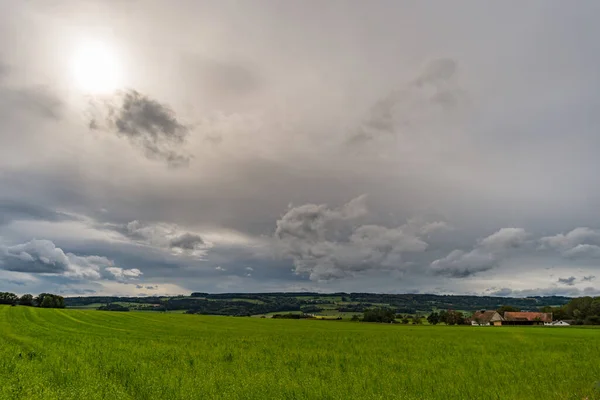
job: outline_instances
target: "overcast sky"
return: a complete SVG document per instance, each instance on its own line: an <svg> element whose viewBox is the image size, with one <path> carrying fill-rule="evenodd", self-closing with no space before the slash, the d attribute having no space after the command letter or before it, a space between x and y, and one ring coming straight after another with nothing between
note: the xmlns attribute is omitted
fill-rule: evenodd
<svg viewBox="0 0 600 400"><path fill-rule="evenodd" d="M600 82L599 1L527 1L484 2L476 1L310 1L0 0L0 213L0 292L126 295L183 294L191 292L322 291L515 295L600 295Z"/></svg>

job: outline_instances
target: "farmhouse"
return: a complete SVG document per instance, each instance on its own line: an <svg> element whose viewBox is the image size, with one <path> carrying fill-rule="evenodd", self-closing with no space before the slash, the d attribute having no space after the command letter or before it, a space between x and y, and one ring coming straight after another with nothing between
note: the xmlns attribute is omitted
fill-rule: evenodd
<svg viewBox="0 0 600 400"><path fill-rule="evenodd" d="M493 310L482 310L474 313L471 319L471 324L474 326L488 326L493 325L498 326L502 324L503 319L501 315L497 311Z"/></svg>
<svg viewBox="0 0 600 400"><path fill-rule="evenodd" d="M546 323L552 323L552 313L528 312L505 312L503 320L501 325L543 325Z"/></svg>
<svg viewBox="0 0 600 400"><path fill-rule="evenodd" d="M559 321L545 322L544 325L547 326L569 326L572 324L568 321L562 320L557 320Z"/></svg>

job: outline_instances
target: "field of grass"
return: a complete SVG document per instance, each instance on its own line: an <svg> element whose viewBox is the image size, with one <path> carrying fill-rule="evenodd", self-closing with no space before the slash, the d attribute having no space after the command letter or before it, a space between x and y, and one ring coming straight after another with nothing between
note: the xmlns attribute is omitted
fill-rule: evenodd
<svg viewBox="0 0 600 400"><path fill-rule="evenodd" d="M124 313L89 310L61 310L0 306L0 399L261 399L600 399L600 329L525 327L472 327L383 325L337 321L283 320L134 312Z"/></svg>

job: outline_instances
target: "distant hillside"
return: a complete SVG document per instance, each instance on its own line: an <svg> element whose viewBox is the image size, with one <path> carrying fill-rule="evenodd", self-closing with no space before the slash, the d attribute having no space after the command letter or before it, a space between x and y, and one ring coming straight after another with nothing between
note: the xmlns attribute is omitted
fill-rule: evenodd
<svg viewBox="0 0 600 400"><path fill-rule="evenodd" d="M111 303L121 303L134 310L165 311L184 310L190 313L243 316L256 315L286 311L294 311L312 313L326 313L330 315L337 313L362 313L365 309L375 306L387 306L399 313L427 313L433 310L448 309L460 310L470 312L480 309L496 309L503 305L508 305L524 310L536 310L545 306L560 306L568 303L571 299L567 297L557 296L538 296L524 298L454 295L412 294L337 293L328 294L308 292L296 293L232 293L214 294L195 292L188 296L165 297L161 296L143 297L66 297L65 301L66 307L98 307Z"/></svg>

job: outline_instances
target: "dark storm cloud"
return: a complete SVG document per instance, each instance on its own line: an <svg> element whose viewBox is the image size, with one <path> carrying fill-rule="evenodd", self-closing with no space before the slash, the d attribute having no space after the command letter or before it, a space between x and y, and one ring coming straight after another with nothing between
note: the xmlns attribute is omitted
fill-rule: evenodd
<svg viewBox="0 0 600 400"><path fill-rule="evenodd" d="M89 122L90 129L99 129L106 124L106 128L120 136L128 138L132 144L140 147L148 158L166 161L168 165L175 167L186 166L190 160L190 156L183 152L181 148L190 132L190 128L179 121L175 113L170 107L134 90L130 90L117 94L113 100L99 106L102 116L92 116Z"/></svg>
<svg viewBox="0 0 600 400"><path fill-rule="evenodd" d="M565 278L559 278L557 282L565 285L572 286L573 286L576 280L576 277L572 276L571 277Z"/></svg>
<svg viewBox="0 0 600 400"><path fill-rule="evenodd" d="M205 244L203 240L199 235L188 233L182 235L172 239L169 244L171 248L179 248L187 250L192 250L200 245Z"/></svg>

